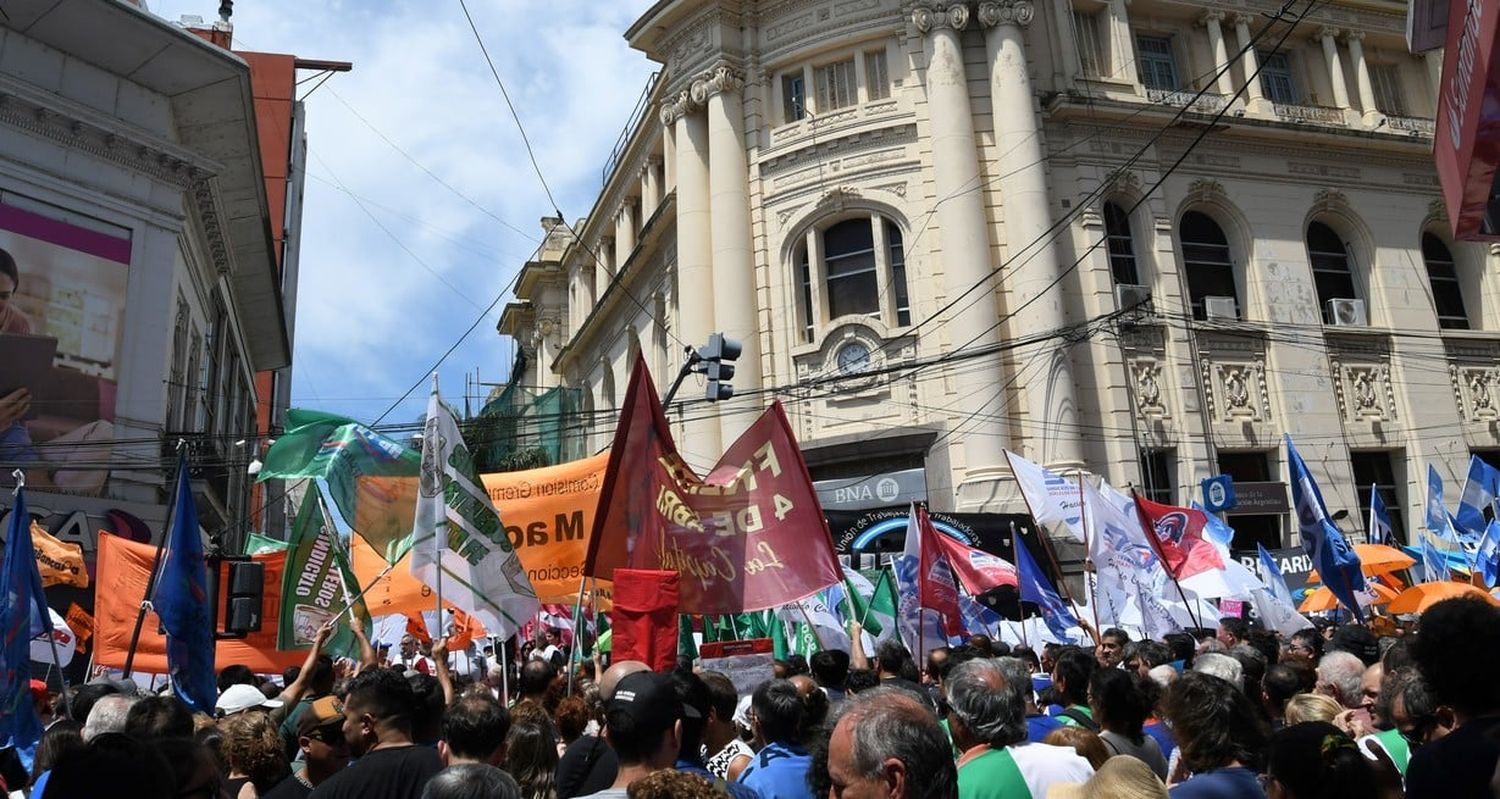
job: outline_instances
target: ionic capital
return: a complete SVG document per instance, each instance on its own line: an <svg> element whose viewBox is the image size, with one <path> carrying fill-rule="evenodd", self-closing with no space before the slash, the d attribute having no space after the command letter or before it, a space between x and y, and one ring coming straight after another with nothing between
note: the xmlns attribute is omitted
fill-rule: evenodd
<svg viewBox="0 0 1500 799"><path fill-rule="evenodd" d="M1331 40L1336 41L1342 31L1335 27L1326 25L1319 28L1315 35L1316 40Z"/></svg>
<svg viewBox="0 0 1500 799"><path fill-rule="evenodd" d="M957 3L941 3L929 5L918 5L912 9L911 18L913 25L923 34L946 28L960 31L967 27L970 20L970 9L967 1Z"/></svg>
<svg viewBox="0 0 1500 799"><path fill-rule="evenodd" d="M1226 14L1222 10L1216 9L1211 9L1204 12L1199 18L1198 22L1205 27L1211 27L1212 25L1221 23L1226 19Z"/></svg>
<svg viewBox="0 0 1500 799"><path fill-rule="evenodd" d="M979 21L984 28L991 28L1004 25L1013 25L1019 27L1026 27L1033 21L1035 14L1035 6L1033 0L987 0L979 4Z"/></svg>
<svg viewBox="0 0 1500 799"><path fill-rule="evenodd" d="M745 84L743 71L736 68L726 63L719 63L704 73L694 83L695 90L700 81L704 86L703 90L704 102L709 97L722 93L728 94L740 91Z"/></svg>
<svg viewBox="0 0 1500 799"><path fill-rule="evenodd" d="M1360 42L1362 43L1365 38L1365 32L1361 31L1346 31L1343 36L1346 42Z"/></svg>

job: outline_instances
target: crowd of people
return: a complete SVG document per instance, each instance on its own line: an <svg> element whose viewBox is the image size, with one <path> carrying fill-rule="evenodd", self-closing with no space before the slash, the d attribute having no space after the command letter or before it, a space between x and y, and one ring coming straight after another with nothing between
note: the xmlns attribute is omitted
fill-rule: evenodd
<svg viewBox="0 0 1500 799"><path fill-rule="evenodd" d="M1423 614L1415 634L1379 636L1357 623L1305 630L1285 639L1238 618L1222 619L1216 629L1140 641L1115 628L1099 633L1095 646L1012 647L979 634L916 659L897 639L882 640L874 652L829 650L778 660L760 684L739 691L730 676L684 663L669 673L652 672L643 662L583 660L573 669L559 668L556 642L537 646L511 675L496 665L457 671L443 640L416 658L417 646L384 658L361 637L361 660L347 667L322 652L325 627L302 667L272 681L236 665L221 670L215 713L196 713L170 692L142 692L133 681L96 680L56 697L35 691L47 725L28 773L12 751L0 773L10 795L37 798L320 799L1004 799L1074 798L1271 799L1488 797L1500 782L1500 685L1491 672L1500 655L1500 608L1478 599L1442 601Z"/></svg>

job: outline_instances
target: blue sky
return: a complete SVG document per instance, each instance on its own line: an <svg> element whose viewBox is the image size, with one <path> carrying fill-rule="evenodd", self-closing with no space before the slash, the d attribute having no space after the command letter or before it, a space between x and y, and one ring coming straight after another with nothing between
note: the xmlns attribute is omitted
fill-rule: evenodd
<svg viewBox="0 0 1500 799"><path fill-rule="evenodd" d="M439 369L444 397L461 409L465 373L493 382L504 379L513 351L495 331L499 311L511 298L507 285L534 250L541 234L540 218L553 212L457 0L425 2L243 0L235 5L235 48L354 62L308 97L309 180L306 182L292 403L372 421L415 382L424 381L385 421L410 423L426 409L426 377L431 366L505 288L507 295ZM650 0L466 0L565 217L572 223L588 212L601 184L601 169L656 64L629 48L622 33L650 6ZM151 12L174 21L186 14L215 17L218 3L210 0L147 1Z"/></svg>

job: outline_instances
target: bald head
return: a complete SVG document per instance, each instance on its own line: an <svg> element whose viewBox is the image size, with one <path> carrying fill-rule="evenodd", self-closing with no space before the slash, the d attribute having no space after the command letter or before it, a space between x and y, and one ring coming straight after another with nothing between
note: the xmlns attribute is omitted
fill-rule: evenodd
<svg viewBox="0 0 1500 799"><path fill-rule="evenodd" d="M605 670L599 681L600 694L602 699L607 702L612 698L616 687L620 680L629 675L638 672L651 670L648 665L639 661L628 660L615 663Z"/></svg>
<svg viewBox="0 0 1500 799"><path fill-rule="evenodd" d="M819 688L815 680L807 675L797 675L789 680L797 689L799 696L805 699Z"/></svg>

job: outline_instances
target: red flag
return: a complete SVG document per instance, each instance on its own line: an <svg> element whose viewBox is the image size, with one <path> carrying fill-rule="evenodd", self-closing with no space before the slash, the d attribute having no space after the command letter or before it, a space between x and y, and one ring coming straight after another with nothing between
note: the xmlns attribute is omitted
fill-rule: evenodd
<svg viewBox="0 0 1500 799"><path fill-rule="evenodd" d="M680 612L692 614L727 614L775 607L802 599L843 579L828 529L800 451L780 404L775 402L729 448L706 478L699 478L679 455L643 359L637 358L611 451L585 566L585 574L608 580L617 568L677 571L680 575Z"/></svg>
<svg viewBox="0 0 1500 799"><path fill-rule="evenodd" d="M667 672L676 666L678 644L679 574L671 571L622 570L617 573L621 579L616 584L615 603L612 619L612 658L615 662L638 660L651 666L654 671Z"/></svg>
<svg viewBox="0 0 1500 799"><path fill-rule="evenodd" d="M936 612L942 618L945 634L950 637L962 635L964 631L963 622L953 570L945 554L941 540L944 536L934 528L925 506L914 506L914 511L908 533L917 535L918 564L918 600L922 610ZM911 550L911 542L907 543L907 551Z"/></svg>
<svg viewBox="0 0 1500 799"><path fill-rule="evenodd" d="M406 625L406 632L422 644L432 645L432 639L425 621L420 612L410 611L405 614L407 620Z"/></svg>
<svg viewBox="0 0 1500 799"><path fill-rule="evenodd" d="M1222 558L1212 544L1202 537L1208 519L1203 511L1155 503L1136 494L1136 505L1143 527L1156 548L1165 568L1174 579L1182 580L1207 571L1226 568Z"/></svg>
<svg viewBox="0 0 1500 799"><path fill-rule="evenodd" d="M946 535L936 534L932 537L951 567L954 575L965 590L972 595L977 595L1003 585L1018 586L1016 567L1007 561L990 553L968 546Z"/></svg>

